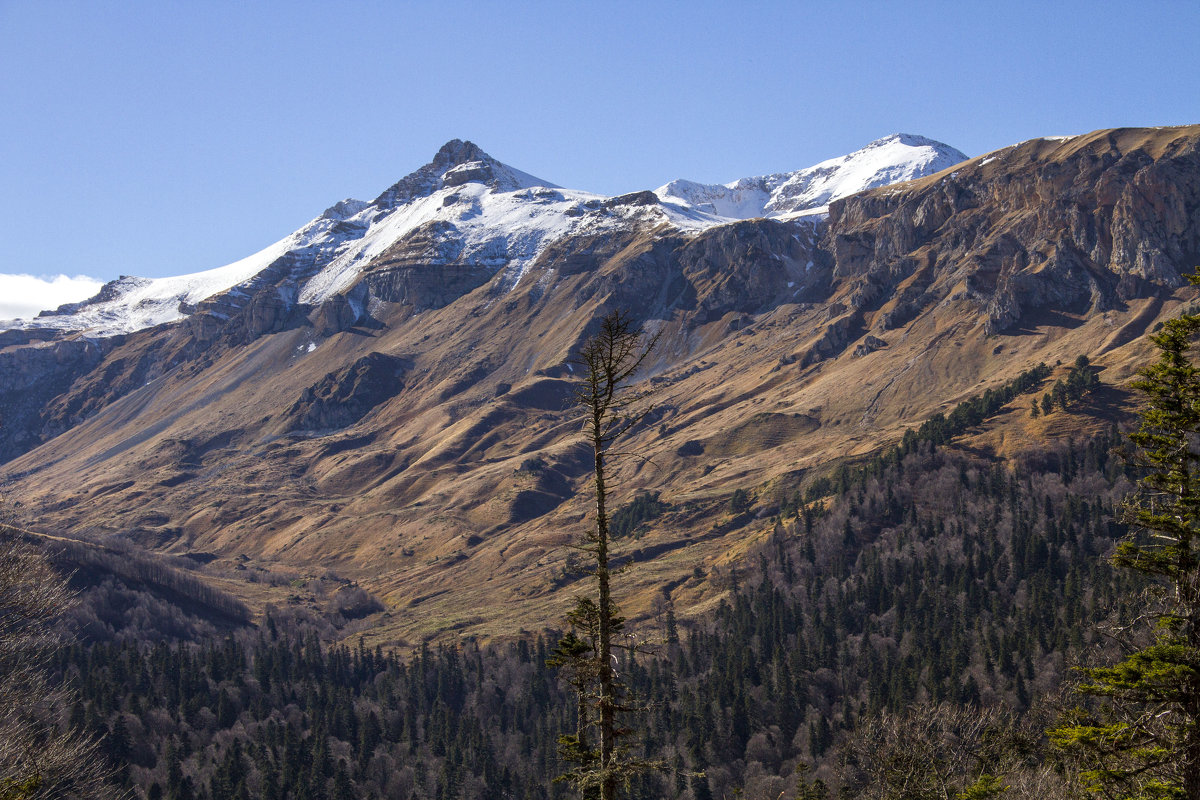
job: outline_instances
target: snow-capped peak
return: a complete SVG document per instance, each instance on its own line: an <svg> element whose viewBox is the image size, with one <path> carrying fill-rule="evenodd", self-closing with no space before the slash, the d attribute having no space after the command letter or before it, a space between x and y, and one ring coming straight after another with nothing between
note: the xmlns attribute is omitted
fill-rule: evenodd
<svg viewBox="0 0 1200 800"><path fill-rule="evenodd" d="M365 233L354 242L346 244L324 268L305 283L299 295L299 302L317 304L352 285L367 264L420 227L429 236L431 267L452 251L457 262L496 271L506 270L506 285L515 286L536 256L551 242L582 229L599 230L632 214L602 206L603 196L562 188L496 160L472 142L454 139L442 146L431 161L384 191L369 207L347 222L362 224Z"/></svg>
<svg viewBox="0 0 1200 800"><path fill-rule="evenodd" d="M558 188L556 185L513 168L493 158L472 142L454 138L442 146L431 162L418 169L384 191L372 204L380 208L393 208L427 196L447 186L456 186L471 182L481 183L496 191L509 191L537 187Z"/></svg>
<svg viewBox="0 0 1200 800"><path fill-rule="evenodd" d="M598 204L598 195L568 191L500 162L469 141L454 139L442 146L431 161L390 187L371 203L350 199L339 201L296 232L253 255L217 269L167 278L146 279L124 276L103 286L97 296L43 313L35 319L0 322L0 328L45 328L104 336L130 332L178 320L194 312L200 302L226 293L242 297L264 274L268 283L283 281L293 284L300 303L318 303L352 284L366 264L398 240L427 223L440 222L439 236L462 240L461 258L493 270L529 262L547 243L591 221L575 209L583 203Z"/></svg>
<svg viewBox="0 0 1200 800"><path fill-rule="evenodd" d="M873 187L918 178L966 159L959 151L924 137L897 134L875 141L856 152L794 172L745 179L718 186L677 180L657 190L610 198L560 187L499 162L470 141L454 139L442 146L431 161L394 184L370 203L349 199L338 202L295 233L249 257L217 269L169 278L123 278L105 285L97 296L30 320L0 323L0 327L47 328L108 336L172 322L196 312L202 301L223 295L222 308L236 307L241 299L269 285L296 302L315 305L351 287L370 263L419 229L424 254L418 259L432 269L445 262L502 273L504 287L515 287L545 246L568 235L601 232L628 224L669 225L694 231L738 219L766 216L789 219L823 212L830 201Z"/></svg>
<svg viewBox="0 0 1200 800"><path fill-rule="evenodd" d="M683 180L673 181L654 191L663 201L686 206L724 218L739 219L758 217L775 217L788 218L824 211L830 202L868 189L923 177L965 160L966 156L955 148L925 137L910 134L898 133L874 141L857 151L793 172L745 178L725 184L709 185Z"/></svg>

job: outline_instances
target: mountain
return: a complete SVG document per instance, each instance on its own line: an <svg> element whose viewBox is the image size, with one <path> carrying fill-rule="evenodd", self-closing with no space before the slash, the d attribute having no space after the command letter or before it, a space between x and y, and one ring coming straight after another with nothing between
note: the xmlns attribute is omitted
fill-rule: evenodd
<svg viewBox="0 0 1200 800"><path fill-rule="evenodd" d="M177 321L196 311L199 302L228 292L234 299L264 280L286 286L300 304L318 305L354 283L365 267L399 241L415 234L423 264L442 266L453 260L487 273L507 269L505 283L515 285L527 264L549 243L568 236L595 233L638 221L696 229L744 218L825 211L829 201L860 191L926 175L967 158L960 151L922 137L899 134L883 138L852 154L794 172L740 180L724 186L707 186L676 180L652 194L643 192L611 198L562 188L497 161L472 143L454 139L441 148L432 161L387 189L371 203L350 199L341 201L291 235L238 262L209 271L162 279L121 278L106 285L94 298L45 312L32 321L10 321L10 329L84 331L94 335L111 336ZM761 194L760 203L732 199Z"/></svg>
<svg viewBox="0 0 1200 800"><path fill-rule="evenodd" d="M1090 357L1103 383L1091 414L1029 417L1026 395L967 432L961 444L998 458L1110 425L1127 402L1124 386L1147 352L1146 331L1196 298L1184 278L1200 260L1200 127L1105 130L1079 137L1032 140L935 171L954 151L911 136L890 137L836 163L761 180L752 204L716 190L640 192L611 199L552 186L502 164L467 142L450 142L431 162L366 205L347 201L264 254L258 271L192 280L235 283L202 299L179 286L138 296L135 281L111 285L93 301L0 333L0 481L42 531L121 533L154 550L211 554L250 605L287 601L293 580L335 569L383 599L387 609L371 620L378 640L411 641L454 633L488 637L556 622L577 580L566 545L586 521L588 460L571 400L572 355L606 309L627 308L661 339L643 381L656 392L654 416L633 433L628 448L646 458L617 461L613 500L619 508L643 490L659 492L666 513L618 545L618 557L643 562L623 578L626 610L635 620L667 598L682 616L707 613L725 590L722 578L796 491L846 461L869 456L934 414L1008 383L1033 366ZM151 295L178 315L173 322L140 328L133 321ZM841 196L884 175L916 178ZM730 510L736 488L749 494L750 511Z"/></svg>
<svg viewBox="0 0 1200 800"><path fill-rule="evenodd" d="M870 189L923 177L967 160L967 156L954 148L924 137L907 134L895 134L878 140L851 154L822 162L814 166L793 172L741 179L727 184L707 185L684 180L673 181L654 191L663 202L676 202L723 218L742 219L757 217L787 218L807 213L825 211L831 202Z"/></svg>

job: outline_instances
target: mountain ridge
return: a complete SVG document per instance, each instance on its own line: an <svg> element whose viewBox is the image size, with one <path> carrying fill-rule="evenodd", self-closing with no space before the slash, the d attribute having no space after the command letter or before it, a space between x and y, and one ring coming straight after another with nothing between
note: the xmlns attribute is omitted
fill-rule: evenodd
<svg viewBox="0 0 1200 800"><path fill-rule="evenodd" d="M1015 401L970 435L971 448L1000 456L1119 419L1126 399L1122 389L1150 349L1144 334L1198 296L1182 279L1200 253L1200 127L1185 128L1102 131L1068 140L1032 140L913 181L836 199L822 220L748 219L695 229L665 225L644 196L580 211L595 217L520 262L521 275L482 263L467 243L449 251L459 226L413 230L368 262L352 284L313 306L280 299L280 288L313 265L284 269L237 305L207 306L180 323L99 340L79 336L0 347L0 385L21 388L0 394L1 481L41 523L63 529L120 533L163 552L210 551L231 564L337 570L367 585L389 605L373 635L387 641L468 634L487 637L556 619L573 581L562 576L572 531L586 524L586 462L570 403L570 358L604 310L624 307L662 338L642 380L658 392L655 415L628 442L654 466L630 459L613 467L615 505L648 488L675 509L640 540L622 543L620 556L644 559L629 579L628 610L634 620L667 591L680 615L703 614L722 594L719 584L689 583L689 575L723 570L770 528L774 508L834 463L867 456L925 419L1012 379L1035 364L1091 357L1103 384L1096 416L1033 418ZM730 517L727 496L740 487L752 497L753 514Z"/></svg>
<svg viewBox="0 0 1200 800"><path fill-rule="evenodd" d="M619 208L648 210L652 197L669 204L660 221L687 228L705 227L751 216L767 216L766 207L742 215L710 214L698 204L679 197L633 193L609 198L575 190L567 190L498 161L470 141L454 139L442 146L431 160L388 188L370 203L352 199L340 201L290 235L248 257L216 269L174 277L154 279L126 277L106 284L95 297L42 313L32 321L6 323L20 329L90 330L105 337L181 320L200 302L234 290L284 259L304 261L301 251L313 248L329 252L317 271L308 270L296 295L299 302L320 303L348 286L357 276L361 265L415 230L431 224L429 246L435 249L464 229L485 227L489 231L516 227L516 236L474 236L482 260L494 268L511 261L513 252L527 260L537 255L547 238L550 242L579 228L564 222ZM741 180L734 183L774 181L773 203L784 203L790 212L823 209L795 187L797 181L830 174L864 154L895 144L935 150L936 156L890 162L887 157L870 165L875 171L867 181L844 181L819 200L868 188L882 180L905 180L939 166L948 158L965 158L960 152L927 138L896 134L876 141L854 153L800 170ZM382 230L381 245L355 250L354 243L369 237L375 228ZM488 204L499 208L483 208L486 196L512 195L513 202ZM485 226L463 224L462 219L483 215ZM532 226L519 220L527 212L538 219ZM398 210L419 203L413 210L394 220ZM471 191L467 184L486 188ZM462 194L448 193L462 187Z"/></svg>
<svg viewBox="0 0 1200 800"><path fill-rule="evenodd" d="M918 135L896 133L876 140L850 154L830 159L800 170L739 179L725 184L703 184L677 179L654 191L662 200L675 199L728 218L779 217L821 210L834 200L884 185L910 180L937 172L968 159L965 154L943 143Z"/></svg>

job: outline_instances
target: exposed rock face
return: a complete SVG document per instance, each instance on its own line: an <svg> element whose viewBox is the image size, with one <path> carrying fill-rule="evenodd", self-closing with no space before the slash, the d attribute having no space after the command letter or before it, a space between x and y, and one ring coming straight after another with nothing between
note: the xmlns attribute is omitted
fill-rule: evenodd
<svg viewBox="0 0 1200 800"><path fill-rule="evenodd" d="M855 296L864 308L890 303L879 321L882 329L897 327L931 302L947 298L961 281L979 306L989 333L1004 330L1019 322L1028 310L1043 308L1101 311L1134 298L1182 285L1181 266L1200 262L1200 153L1196 128L1106 131L1066 140L1034 140L961 164L953 170L900 187L858 195L833 204L823 245L833 256L835 280L857 281Z"/></svg>
<svg viewBox="0 0 1200 800"><path fill-rule="evenodd" d="M809 366L824 360L836 357L853 341L861 326L861 318L856 314L850 313L835 319L823 328L812 344L800 359L801 366Z"/></svg>
<svg viewBox="0 0 1200 800"><path fill-rule="evenodd" d="M884 340L872 335L867 335L855 348L853 355L859 357L866 355L879 349L887 346L887 342Z"/></svg>
<svg viewBox="0 0 1200 800"><path fill-rule="evenodd" d="M611 198L603 203L601 207L610 208L620 206L651 206L659 204L660 200L652 191L645 190L621 195Z"/></svg>
<svg viewBox="0 0 1200 800"><path fill-rule="evenodd" d="M319 336L327 337L349 329L365 319L364 302L367 294L365 285L361 285L351 292L334 295L315 309L308 318Z"/></svg>
<svg viewBox="0 0 1200 800"><path fill-rule="evenodd" d="M504 262L503 257L463 259L463 243L452 222L437 221L422 226L386 250L372 262L364 277L364 282L371 296L390 302L404 304L420 310L441 308L487 282Z"/></svg>
<svg viewBox="0 0 1200 800"><path fill-rule="evenodd" d="M394 356L373 352L357 360L341 370L327 375L319 383L306 389L286 412L290 430L331 430L345 427L358 421L377 406L400 393L404 386L405 360Z"/></svg>
<svg viewBox="0 0 1200 800"><path fill-rule="evenodd" d="M713 229L702 234L682 247L678 255L681 272L696 289L696 303L703 313L704 321L716 319L730 312L760 312L781 303L815 299L828 291L828 273L823 255L814 250L814 228L806 224L791 224L765 220L751 220Z"/></svg>
<svg viewBox="0 0 1200 800"><path fill-rule="evenodd" d="M391 186L374 201L374 205L384 208L391 208L419 197L427 196L436 190L445 186L458 186L468 182L481 182L494 189L514 190L524 185L529 177L510 168L490 156L472 142L455 139L445 144L438 152L431 163ZM542 185L552 185L541 180Z"/></svg>
<svg viewBox="0 0 1200 800"><path fill-rule="evenodd" d="M20 342L23 346L13 346L0 349L0 460L9 460L72 426L78 419L51 420L46 418L44 410L66 392L78 375L85 374L96 368L110 349L117 343L113 339L94 341L80 338L49 342Z"/></svg>
<svg viewBox="0 0 1200 800"><path fill-rule="evenodd" d="M15 346L28 345L37 342L44 342L64 338L60 332L52 329L13 329L0 332L0 349Z"/></svg>

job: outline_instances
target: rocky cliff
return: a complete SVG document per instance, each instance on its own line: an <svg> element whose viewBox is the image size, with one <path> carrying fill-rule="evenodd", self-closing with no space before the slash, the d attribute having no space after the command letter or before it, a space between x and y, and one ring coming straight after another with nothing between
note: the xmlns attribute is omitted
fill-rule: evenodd
<svg viewBox="0 0 1200 800"><path fill-rule="evenodd" d="M1097 313L1181 286L1200 259L1200 159L1195 128L1107 130L1080 137L1034 140L965 162L944 173L900 187L855 196L832 204L822 247L834 256L834 278L854 284L854 305L880 308L879 327L884 330L903 323L924 307L963 291L979 305L987 332L996 333L1018 326L1032 311L1053 310Z"/></svg>

